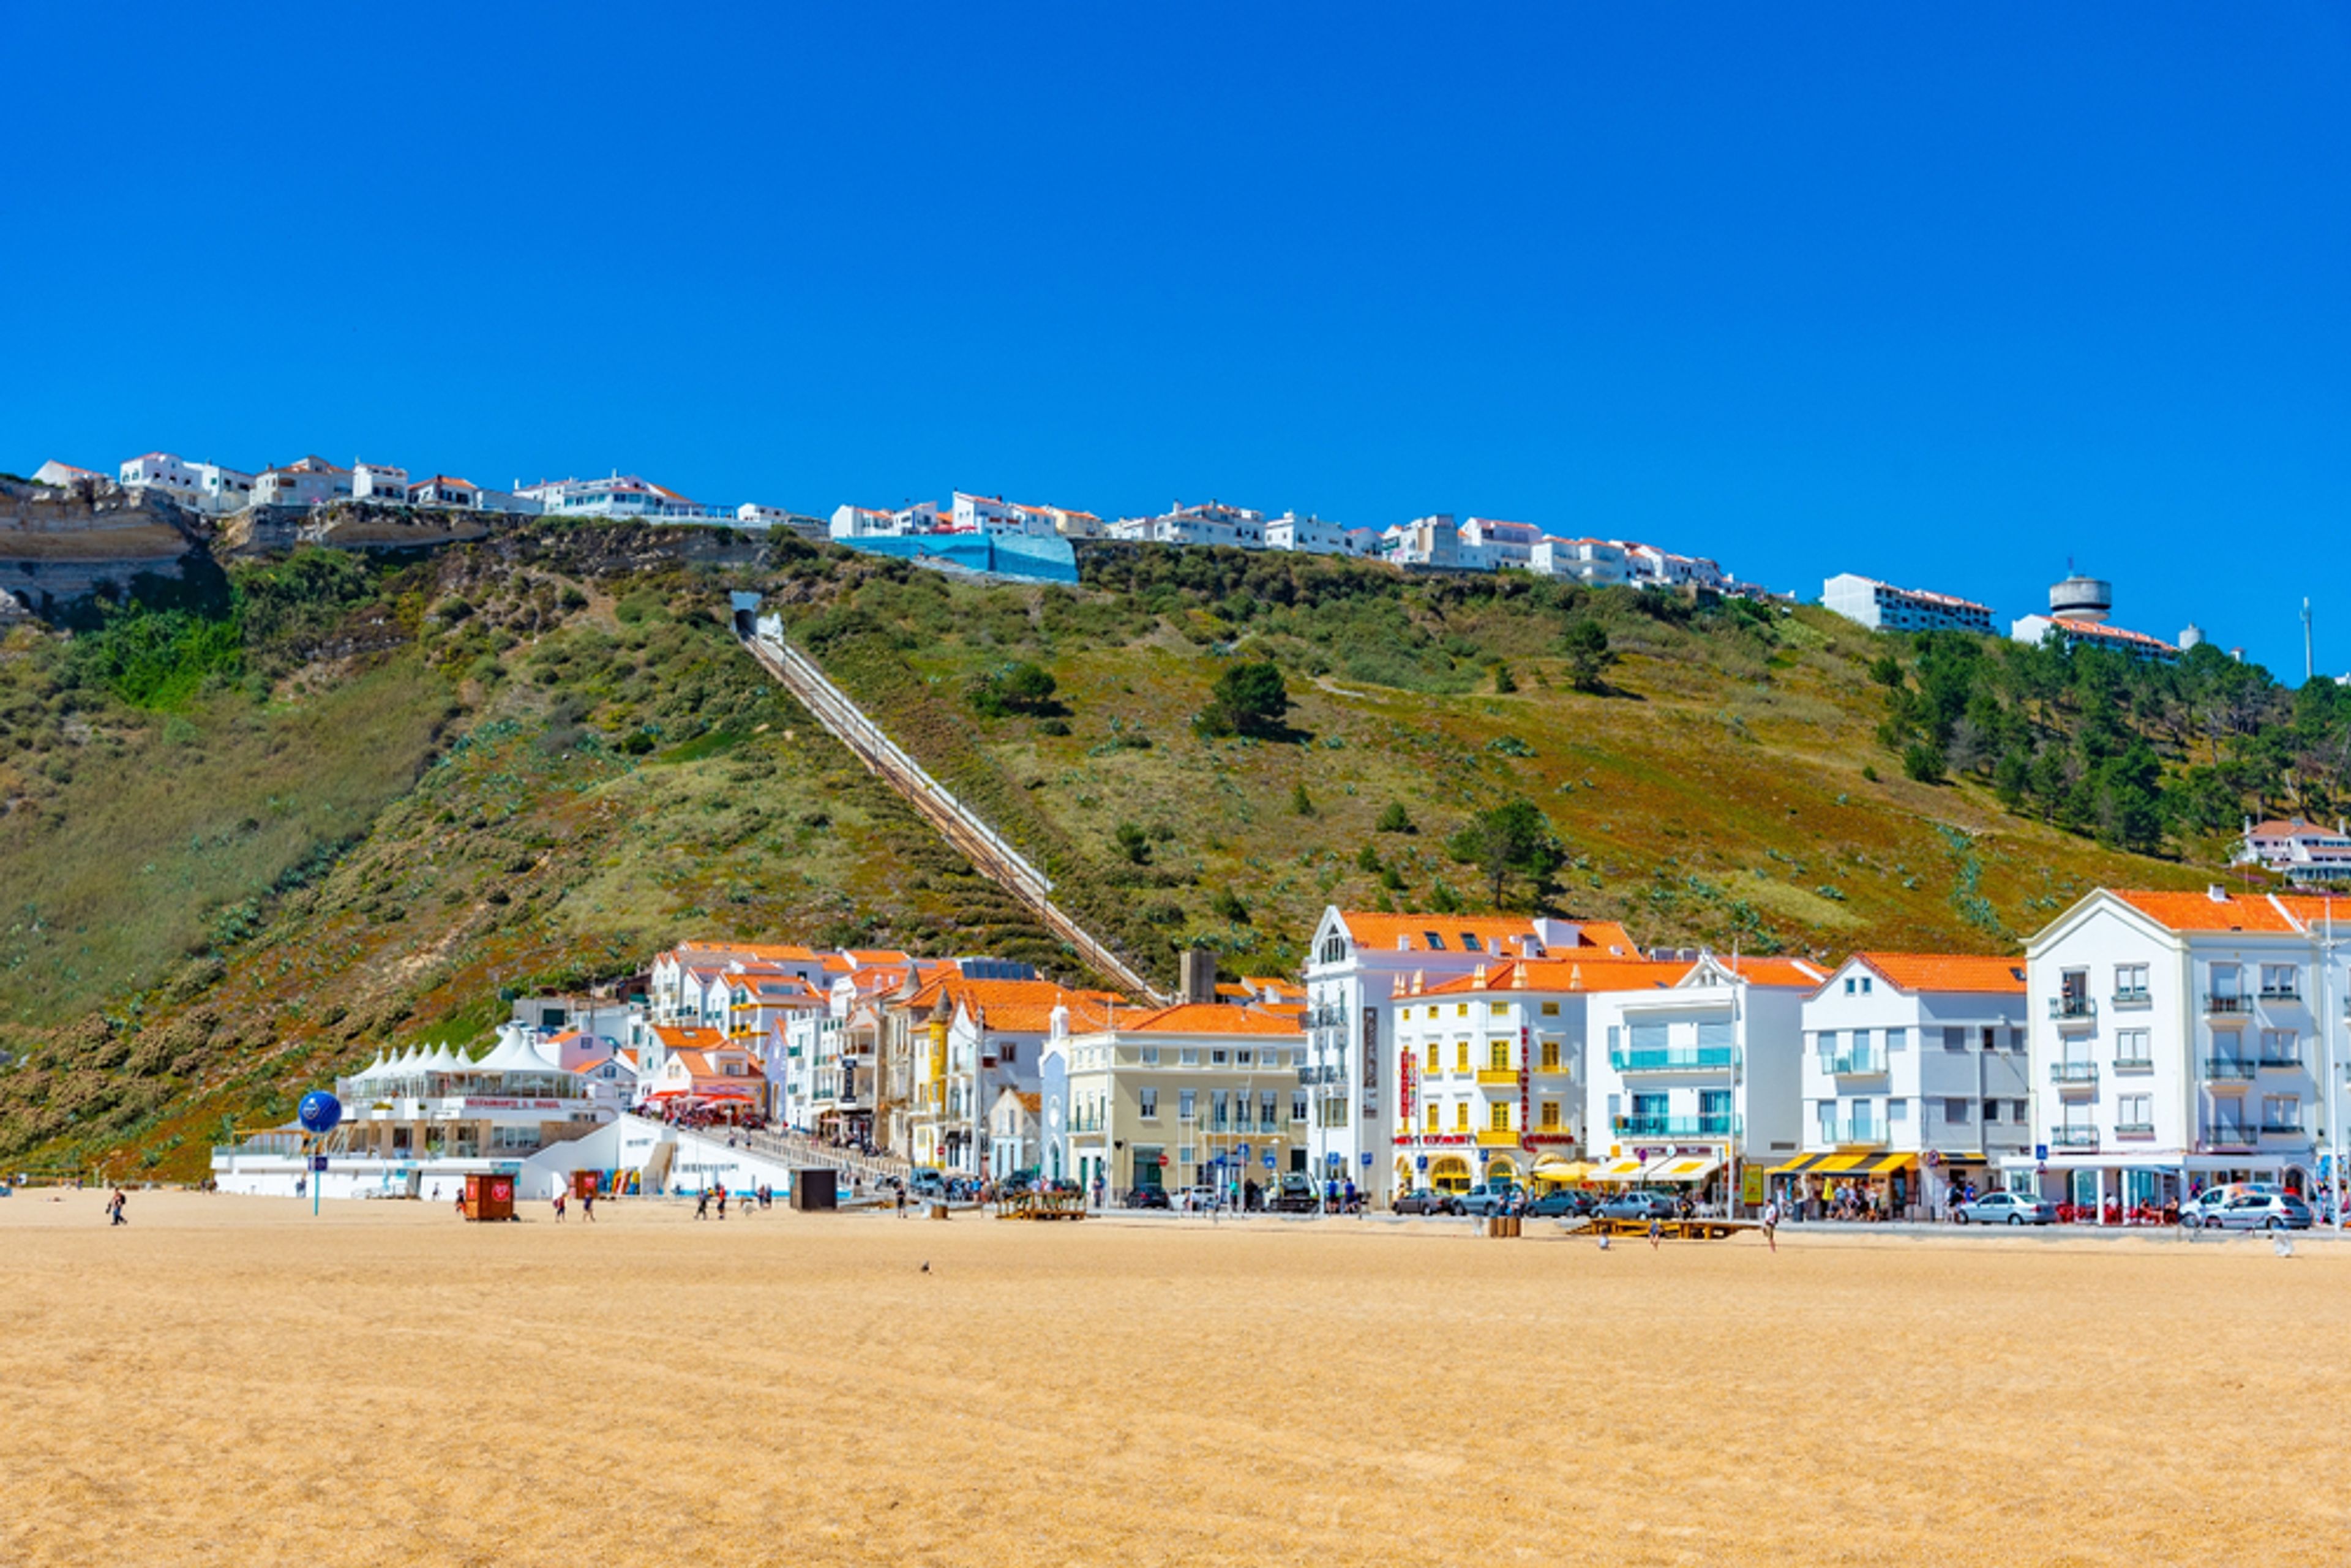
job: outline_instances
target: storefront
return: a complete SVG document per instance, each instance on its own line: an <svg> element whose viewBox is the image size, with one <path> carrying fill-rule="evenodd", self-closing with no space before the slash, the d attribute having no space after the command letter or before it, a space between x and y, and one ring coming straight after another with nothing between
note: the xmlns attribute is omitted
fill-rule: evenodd
<svg viewBox="0 0 2351 1568"><path fill-rule="evenodd" d="M1772 1169L1769 1174L1771 1192L1796 1216L1804 1218L1856 1218L1893 1219L1923 1218L1917 1157L1908 1153L1821 1153L1801 1155Z"/></svg>

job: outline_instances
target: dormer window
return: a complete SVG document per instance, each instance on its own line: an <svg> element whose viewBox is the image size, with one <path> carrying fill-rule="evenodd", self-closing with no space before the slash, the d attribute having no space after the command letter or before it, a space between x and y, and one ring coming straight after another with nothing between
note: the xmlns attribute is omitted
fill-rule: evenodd
<svg viewBox="0 0 2351 1568"><path fill-rule="evenodd" d="M1433 951L1447 951L1443 936L1436 931L1424 931L1424 939L1428 948Z"/></svg>
<svg viewBox="0 0 2351 1568"><path fill-rule="evenodd" d="M1478 952L1482 950L1479 937L1474 933L1463 932L1460 938L1463 950L1467 952Z"/></svg>

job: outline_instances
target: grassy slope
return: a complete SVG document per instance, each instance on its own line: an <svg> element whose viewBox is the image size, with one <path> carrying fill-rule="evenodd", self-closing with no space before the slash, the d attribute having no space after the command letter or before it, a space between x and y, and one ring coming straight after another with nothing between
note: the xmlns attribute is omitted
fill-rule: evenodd
<svg viewBox="0 0 2351 1568"><path fill-rule="evenodd" d="M1641 939L1838 956L1855 944L1997 950L2099 882L2193 885L2201 874L2175 863L2118 854L2005 812L1980 789L1904 779L1873 739L1884 695L1865 673L1880 642L1823 612L1802 609L1767 630L1710 635L1620 613L1611 622L1625 657L1600 697L1572 692L1556 654L1558 619L1539 608L1413 596L1379 612L1427 636L1416 663L1339 638L1337 657L1314 657L1298 621L1255 636L1218 623L1206 647L1190 637L1198 612L1102 620L1039 604L1045 591L948 589L920 579L865 583L849 596L913 648L853 635L827 645L829 665L934 766L1051 859L1062 883L1123 882L1125 897L1095 901L1155 961L1170 938L1207 939L1249 970L1291 967L1327 902L1373 906L1384 890L1355 857L1366 841L1403 875L1398 907L1428 907L1441 882L1472 908L1486 902L1474 871L1448 861L1442 841L1469 813L1516 795L1541 805L1574 856L1562 901L1579 914L1625 918ZM1297 744L1204 740L1187 727L1228 658L1255 645L1290 663ZM1042 662L1059 679L1071 734L1057 737L1033 719L978 719L958 697L970 677L1017 657ZM1144 873L1120 864L1112 839L1123 821L1163 835ZM1404 802L1421 831L1408 837L1373 831L1389 801ZM1210 913L1209 895L1229 886L1251 912L1245 925ZM1174 902L1182 915L1153 930L1130 917L1143 902ZM1510 663L1520 689L1498 696L1483 663ZM1349 672L1348 662L1420 689L1376 685ZM1111 748L1139 727L1154 739L1149 749ZM1303 781L1312 812L1293 810Z"/></svg>

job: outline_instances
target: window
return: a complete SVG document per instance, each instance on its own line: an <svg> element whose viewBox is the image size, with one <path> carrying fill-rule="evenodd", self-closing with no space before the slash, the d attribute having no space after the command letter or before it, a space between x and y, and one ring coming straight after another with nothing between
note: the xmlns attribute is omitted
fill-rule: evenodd
<svg viewBox="0 0 2351 1568"><path fill-rule="evenodd" d="M1555 1017L1559 1015L1559 1004L1555 1001L1546 1001L1541 1004L1541 1016L1550 1017Z"/></svg>
<svg viewBox="0 0 2351 1568"><path fill-rule="evenodd" d="M1987 1126L1997 1123L2001 1120L2000 1107L2001 1103L1997 1099L1988 1098L1984 1101L1982 1120Z"/></svg>
<svg viewBox="0 0 2351 1568"><path fill-rule="evenodd" d="M1844 983L1844 992L1848 996L1855 994L1857 987L1856 980L1854 977L1847 977Z"/></svg>
<svg viewBox="0 0 2351 1568"><path fill-rule="evenodd" d="M2125 1030L2117 1031L2116 1038L2116 1061L2118 1069L2151 1067L2150 1030Z"/></svg>
<svg viewBox="0 0 2351 1568"><path fill-rule="evenodd" d="M1959 1097L1946 1097L1943 1101L1943 1119L1948 1124L1963 1125L1970 1124L1971 1117L1970 1103L1966 1099Z"/></svg>
<svg viewBox="0 0 2351 1568"><path fill-rule="evenodd" d="M1184 1089L1179 1092L1178 1115L1180 1119L1188 1122L1197 1119L1197 1090Z"/></svg>
<svg viewBox="0 0 2351 1568"><path fill-rule="evenodd" d="M2298 994L2298 967L2288 964L2262 964L2260 969L2261 994L2265 999L2294 999Z"/></svg>
<svg viewBox="0 0 2351 1568"><path fill-rule="evenodd" d="M1838 1032L1834 1030L1819 1031L1817 1038L1818 1053L1824 1059L1832 1058L1836 1054L1839 1038Z"/></svg>
<svg viewBox="0 0 2351 1568"><path fill-rule="evenodd" d="M2264 1096L2262 1110L2262 1125L2265 1132L2298 1132L2300 1128L2299 1096Z"/></svg>
<svg viewBox="0 0 2351 1568"><path fill-rule="evenodd" d="M1905 1028L1889 1028L1885 1030L1885 1047L1890 1052L1907 1050L1908 1037L1908 1030Z"/></svg>
<svg viewBox="0 0 2351 1568"><path fill-rule="evenodd" d="M1510 1065L1510 1044L1507 1039L1495 1039L1489 1042L1489 1069L1495 1071L1507 1071Z"/></svg>
<svg viewBox="0 0 2351 1568"><path fill-rule="evenodd" d="M1236 1064L1241 1067L1248 1067L1252 1065L1253 1059L1252 1052L1249 1049L1241 1049L1236 1051Z"/></svg>
<svg viewBox="0 0 2351 1568"><path fill-rule="evenodd" d="M1962 1026L1945 1026L1942 1031L1944 1050L1948 1051L1963 1052L1967 1050L1966 1029Z"/></svg>
<svg viewBox="0 0 2351 1568"><path fill-rule="evenodd" d="M1467 1132L1470 1125L1468 1106L1466 1101L1456 1103L1456 1111L1455 1124L1458 1129Z"/></svg>
<svg viewBox="0 0 2351 1568"><path fill-rule="evenodd" d="M1860 986L1861 993L1865 995L1872 994L1874 988L1873 977L1865 975L1861 977Z"/></svg>
<svg viewBox="0 0 2351 1568"><path fill-rule="evenodd" d="M1139 1061L1142 1065L1155 1066L1159 1064L1159 1049L1155 1046L1144 1046L1139 1049Z"/></svg>
<svg viewBox="0 0 2351 1568"><path fill-rule="evenodd" d="M1291 1102L1291 1121L1296 1122L1305 1122L1308 1118L1308 1096L1303 1091L1293 1092Z"/></svg>
<svg viewBox="0 0 2351 1568"><path fill-rule="evenodd" d="M2264 1065L2300 1065L2297 1031L2290 1030L2264 1030L2261 1031L2258 1061Z"/></svg>
<svg viewBox="0 0 2351 1568"><path fill-rule="evenodd" d="M1818 1141L1824 1145L1834 1145L1839 1141L1836 1134L1836 1102L1832 1099L1816 1102L1815 1110Z"/></svg>
<svg viewBox="0 0 2351 1568"><path fill-rule="evenodd" d="M1156 1087L1145 1086L1138 1090L1138 1105L1140 1116L1145 1120L1156 1120L1158 1113L1158 1099Z"/></svg>
<svg viewBox="0 0 2351 1568"><path fill-rule="evenodd" d="M1425 931L1423 935L1426 945L1431 951L1446 951L1446 945L1444 939L1440 934L1435 931Z"/></svg>
<svg viewBox="0 0 2351 1568"><path fill-rule="evenodd" d="M1667 1026L1661 1022L1633 1023L1630 1027L1632 1049L1636 1051L1647 1050L1665 1050L1668 1041Z"/></svg>
<svg viewBox="0 0 2351 1568"><path fill-rule="evenodd" d="M1213 1091L1211 1125L1213 1131L1227 1131L1229 1124L1229 1092L1223 1090Z"/></svg>
<svg viewBox="0 0 2351 1568"><path fill-rule="evenodd" d="M1466 1003L1456 1004L1456 1017L1460 1018L1467 1018L1469 1014L1469 1006Z"/></svg>
<svg viewBox="0 0 2351 1568"><path fill-rule="evenodd" d="M2009 1050L2018 1053L2024 1053L2028 1048L2028 1039L2026 1030L2021 1026L2011 1026L2008 1030Z"/></svg>
<svg viewBox="0 0 2351 1568"><path fill-rule="evenodd" d="M1561 1044L1557 1039L1543 1039L1540 1045L1540 1061L1541 1070L1547 1071L1558 1071L1561 1064Z"/></svg>
<svg viewBox="0 0 2351 1568"><path fill-rule="evenodd" d="M1982 1051L1991 1052L1997 1050L1997 1029L1993 1026L1981 1026L1980 1030L1979 1047Z"/></svg>
<svg viewBox="0 0 2351 1568"><path fill-rule="evenodd" d="M1466 952L1478 952L1482 950L1479 939L1475 933L1464 932L1459 935L1462 949Z"/></svg>
<svg viewBox="0 0 2351 1568"><path fill-rule="evenodd" d="M1908 1107L1907 1099L1903 1097L1894 1097L1887 1100L1887 1119L1889 1123L1906 1123L1908 1119Z"/></svg>
<svg viewBox="0 0 2351 1568"><path fill-rule="evenodd" d="M1271 1131L1276 1124L1278 1100L1276 1091L1268 1090L1260 1092L1259 1105L1259 1120L1260 1130Z"/></svg>
<svg viewBox="0 0 2351 1568"><path fill-rule="evenodd" d="M1470 1043L1466 1040L1457 1040L1456 1061L1456 1071L1459 1072L1468 1072L1470 1069Z"/></svg>
<svg viewBox="0 0 2351 1568"><path fill-rule="evenodd" d="M1018 1064L1019 1047L1018 1042L1007 1040L1001 1043L998 1050L1001 1060L1006 1065ZM1151 1060L1156 1061L1155 1047Z"/></svg>
<svg viewBox="0 0 2351 1568"><path fill-rule="evenodd" d="M1426 1061L1425 1074L1433 1076L1440 1072L1439 1045L1432 1040L1426 1048Z"/></svg>
<svg viewBox="0 0 2351 1568"><path fill-rule="evenodd" d="M2152 1132L2152 1096L2145 1094L2123 1095L2117 1098L2116 1126L2118 1133Z"/></svg>
<svg viewBox="0 0 2351 1568"><path fill-rule="evenodd" d="M1199 1055L1197 1048L1186 1047L1181 1049L1180 1061L1182 1065L1196 1066L1199 1064Z"/></svg>
<svg viewBox="0 0 2351 1568"><path fill-rule="evenodd" d="M2148 998L2148 967L2144 964L2116 966L2115 971L2115 999L2118 1005L2144 1001Z"/></svg>
<svg viewBox="0 0 2351 1568"><path fill-rule="evenodd" d="M1507 1004L1498 1001L1489 1002L1489 1016L1506 1016L1509 1010Z"/></svg>
<svg viewBox="0 0 2351 1568"><path fill-rule="evenodd" d="M1426 1131L1431 1133L1438 1132L1440 1124L1438 1105L1430 1103L1425 1108L1424 1123Z"/></svg>
<svg viewBox="0 0 2351 1568"><path fill-rule="evenodd" d="M1620 1027L1613 1024L1607 1027L1606 1033L1607 1049L1612 1052L1617 1051L1620 1045Z"/></svg>
<svg viewBox="0 0 2351 1568"><path fill-rule="evenodd" d="M1560 1124L1560 1105L1557 1101L1546 1100L1540 1103L1538 1113L1541 1126L1546 1129L1556 1129Z"/></svg>

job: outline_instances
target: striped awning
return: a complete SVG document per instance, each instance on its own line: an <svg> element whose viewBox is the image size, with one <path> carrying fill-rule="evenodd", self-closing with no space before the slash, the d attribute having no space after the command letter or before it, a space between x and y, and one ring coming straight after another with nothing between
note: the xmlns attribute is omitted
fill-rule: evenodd
<svg viewBox="0 0 2351 1568"><path fill-rule="evenodd" d="M1588 1179L1595 1182L1629 1183L1640 1179L1649 1162L1639 1156L1620 1156L1605 1162L1590 1172Z"/></svg>

